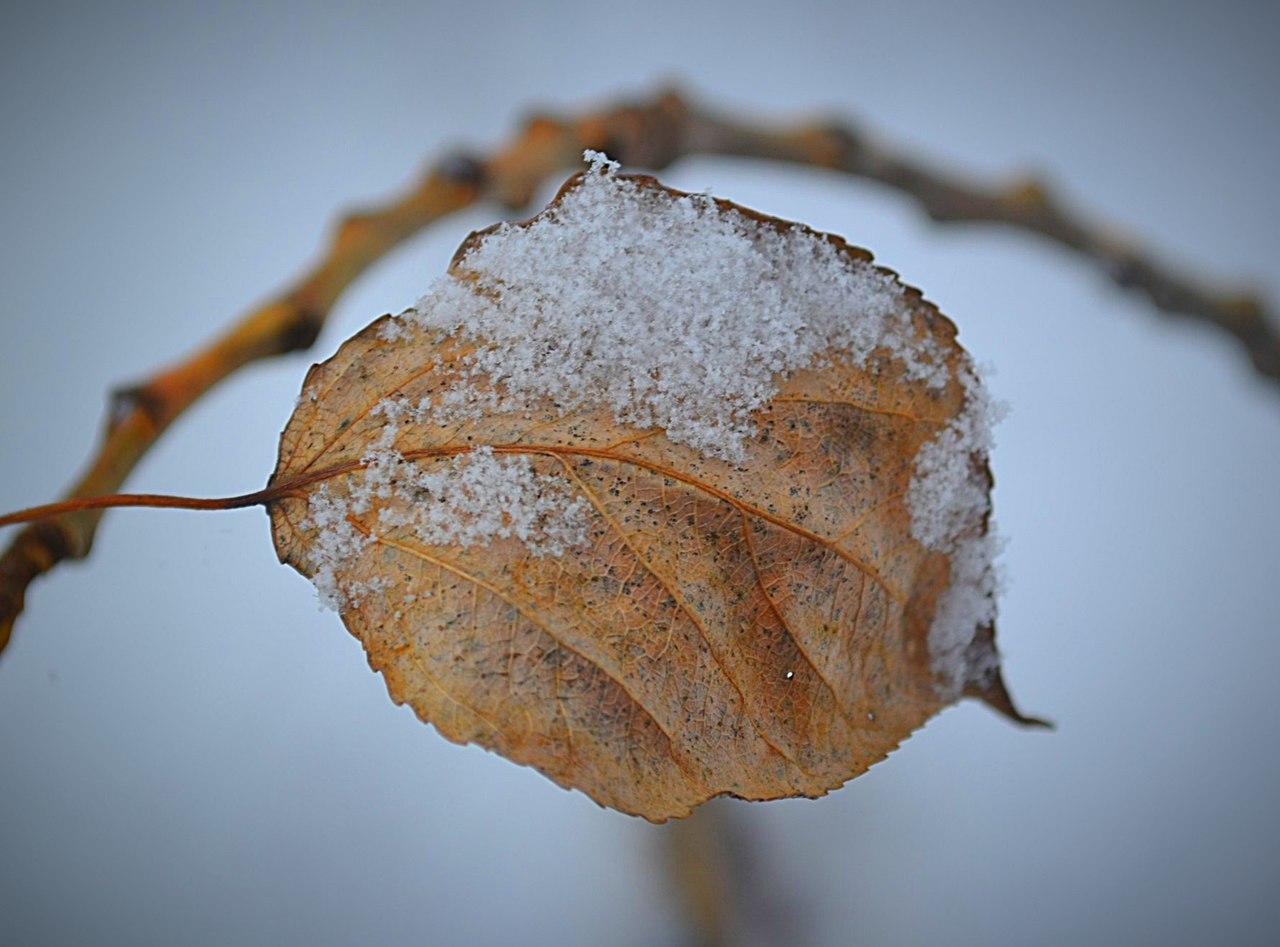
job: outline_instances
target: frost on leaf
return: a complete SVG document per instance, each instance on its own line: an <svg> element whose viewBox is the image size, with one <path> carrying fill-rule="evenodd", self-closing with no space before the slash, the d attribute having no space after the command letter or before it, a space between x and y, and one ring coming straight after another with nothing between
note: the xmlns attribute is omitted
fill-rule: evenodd
<svg viewBox="0 0 1280 947"><path fill-rule="evenodd" d="M657 820L683 815L715 794L761 799L826 793L881 759L941 707L968 693L1017 718L1000 678L994 642L994 551L987 462L992 410L952 324L918 294L842 240L701 195L678 193L596 157L537 218L472 234L443 276L412 310L376 321L311 372L283 438L274 484L288 490L270 512L280 557L311 577L386 679L390 693L455 742L478 742L606 805Z"/></svg>

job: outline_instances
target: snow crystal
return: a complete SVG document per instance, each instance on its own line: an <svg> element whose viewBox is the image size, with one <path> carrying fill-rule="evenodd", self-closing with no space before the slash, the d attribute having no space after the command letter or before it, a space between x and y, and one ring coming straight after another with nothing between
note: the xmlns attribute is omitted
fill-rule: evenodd
<svg viewBox="0 0 1280 947"><path fill-rule="evenodd" d="M620 170L621 166L619 162L608 158L607 154L596 150L588 149L583 152L583 158L589 165L592 171L608 174L613 174Z"/></svg>
<svg viewBox="0 0 1280 947"><path fill-rule="evenodd" d="M607 406L622 424L664 428L667 437L723 459L741 460L743 439L754 432L749 415L768 401L782 377L816 363L832 347L864 365L878 348L903 361L907 376L941 388L949 374L933 337L918 333L898 282L872 265L846 256L827 237L794 225L779 229L719 205L707 195L674 195L616 174L617 164L589 151L590 170L552 206L526 225L504 224L477 239L460 260L461 275L445 276L402 318L478 341L478 349L464 361L461 379L437 401L418 407L438 424L473 419L499 409L523 409L532 399L550 398L566 412L592 403Z"/></svg>
<svg viewBox="0 0 1280 947"><path fill-rule="evenodd" d="M992 402L975 369L965 360L957 374L966 394L962 411L918 452L907 499L913 537L925 546L950 556L950 584L938 600L928 639L932 667L942 696L954 700L968 683L979 682L996 667L993 646L979 647L974 641L976 631L995 620L997 579L994 561L1002 546L990 517L989 486L985 463L993 444L991 430L1004 408Z"/></svg>

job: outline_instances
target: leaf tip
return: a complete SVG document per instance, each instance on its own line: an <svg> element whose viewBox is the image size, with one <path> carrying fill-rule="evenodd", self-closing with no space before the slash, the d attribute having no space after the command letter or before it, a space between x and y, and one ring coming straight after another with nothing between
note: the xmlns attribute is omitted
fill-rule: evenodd
<svg viewBox="0 0 1280 947"><path fill-rule="evenodd" d="M982 701L989 707L1008 719L1024 727L1051 730L1057 729L1055 723L1047 719L1025 715L1016 706L1004 682L1002 672L997 667L983 684L972 684L965 690L964 694Z"/></svg>

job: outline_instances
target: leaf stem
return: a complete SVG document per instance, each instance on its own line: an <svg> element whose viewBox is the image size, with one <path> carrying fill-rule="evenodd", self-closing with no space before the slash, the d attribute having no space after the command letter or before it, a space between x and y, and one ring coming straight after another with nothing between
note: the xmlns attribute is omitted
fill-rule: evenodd
<svg viewBox="0 0 1280 947"><path fill-rule="evenodd" d="M0 527L46 519L62 515L90 510L127 507L138 507L210 511L238 509L266 504L288 492L278 487L271 487L258 491L236 496L217 498L204 498L162 494L124 493L75 498L28 508L0 516Z"/></svg>

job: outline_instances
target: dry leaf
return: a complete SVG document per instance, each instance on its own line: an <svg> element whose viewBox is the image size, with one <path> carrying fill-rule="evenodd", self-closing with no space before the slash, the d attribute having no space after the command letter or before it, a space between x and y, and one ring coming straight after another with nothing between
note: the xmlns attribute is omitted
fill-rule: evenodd
<svg viewBox="0 0 1280 947"><path fill-rule="evenodd" d="M659 428L621 423L616 408L579 389L572 404L498 385L474 369L485 340L385 316L346 342L332 359L313 368L283 438L273 485L290 490L270 511L280 559L320 582L392 694L452 741L479 743L614 808L661 822L722 793L755 800L825 794L878 761L963 689L1019 720L1000 681L989 622L969 625L960 644L964 675L942 673L930 647L930 631L954 570L951 556L915 538L909 499L921 449L964 420L967 361L950 322L913 290L896 287L903 323L946 370L944 384L932 384L880 349L862 363L840 350L774 381L776 392L748 418L750 435L721 457ZM801 234L793 226L720 201L679 195L648 178L619 177L641 202L688 201L748 234ZM465 241L451 267L452 287L483 302L517 291L470 268L471 255L491 231ZM870 254L820 235L846 265L870 272ZM986 493L986 457L960 441L961 462ZM449 410L460 390L487 411ZM528 224L499 230L518 248ZM565 186L553 209L587 179L580 175Z"/></svg>

